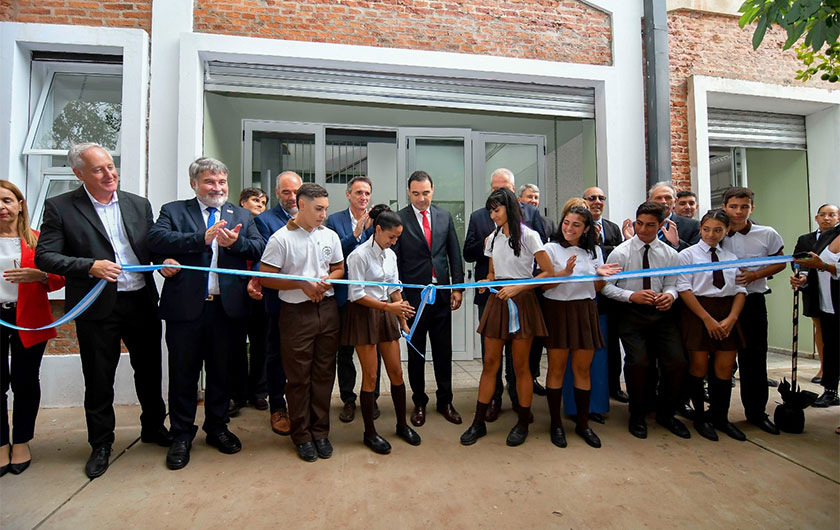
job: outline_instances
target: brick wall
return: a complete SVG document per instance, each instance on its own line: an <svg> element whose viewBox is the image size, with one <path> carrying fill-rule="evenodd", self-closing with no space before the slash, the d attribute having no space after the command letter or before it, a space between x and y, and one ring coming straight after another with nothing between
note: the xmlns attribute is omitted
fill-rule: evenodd
<svg viewBox="0 0 840 530"><path fill-rule="evenodd" d="M781 50L786 34L777 28L770 30L758 50L753 51L751 42L754 27L740 28L736 16L710 14L687 10L679 10L668 13L670 61L672 162L672 178L677 188L690 189L690 172L687 111L687 81L691 75L703 75L786 85L838 89L836 85L816 79L805 83L795 80L796 71L802 68L793 50Z"/></svg>
<svg viewBox="0 0 840 530"><path fill-rule="evenodd" d="M577 0L273 0L195 0L194 29L199 32L292 40L453 52L603 65L612 64L610 16Z"/></svg>
<svg viewBox="0 0 840 530"><path fill-rule="evenodd" d="M142 0L127 2L118 1L74 0L0 0L0 21L78 25L101 27L138 28L151 32L151 10L152 0Z"/></svg>

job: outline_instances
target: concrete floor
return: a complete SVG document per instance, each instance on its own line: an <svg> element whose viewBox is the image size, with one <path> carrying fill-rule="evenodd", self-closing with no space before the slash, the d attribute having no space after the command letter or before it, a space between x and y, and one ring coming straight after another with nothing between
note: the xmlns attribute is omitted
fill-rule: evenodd
<svg viewBox="0 0 840 530"><path fill-rule="evenodd" d="M486 437L471 447L461 447L457 439L465 427L449 424L432 411L426 425L418 430L424 441L419 448L409 446L393 436L394 412L387 395L381 398L382 417L376 424L393 445L391 456L377 456L361 444L361 417L349 425L336 421L340 402L335 398L331 439L336 449L332 459L309 464L299 461L289 440L270 432L267 413L248 408L230 423L245 445L241 453L226 456L205 444L201 433L194 444L190 466L178 472L167 471L164 462L166 449L139 443L138 407L118 407L116 441L109 471L99 479L88 481L82 469L89 453L82 409L42 409L32 447L33 466L19 477L8 474L0 480L0 527L5 528L325 528L558 528L839 528L840 520L840 437L833 432L840 423L840 408L808 409L805 434L770 436L745 423L736 388L731 416L750 438L743 444L726 438L715 444L694 434L691 440L678 439L649 420L649 439L640 441L627 433L628 406L614 403L606 425L593 424L605 447L593 450L572 433L572 421L565 421L570 447L561 450L550 444L547 431L548 413L544 398L535 400L536 419L527 442L519 448L506 448L504 439L515 418L507 407ZM455 405L469 422L475 401L479 362L459 362L455 374ZM789 357L771 356L770 371L777 379L789 373ZM803 360L799 371L805 382L816 373L816 361ZM771 388L771 401L778 401L778 393ZM804 388L818 390L815 384L803 383Z"/></svg>

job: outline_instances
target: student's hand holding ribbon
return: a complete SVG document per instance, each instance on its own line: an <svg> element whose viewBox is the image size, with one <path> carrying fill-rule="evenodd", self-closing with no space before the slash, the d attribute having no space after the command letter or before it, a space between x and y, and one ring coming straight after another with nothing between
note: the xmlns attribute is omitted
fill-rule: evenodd
<svg viewBox="0 0 840 530"><path fill-rule="evenodd" d="M160 269L161 275L165 278L170 278L174 276L181 271L179 268L171 267L164 267ZM180 265L178 261L168 258L163 261L163 265Z"/></svg>

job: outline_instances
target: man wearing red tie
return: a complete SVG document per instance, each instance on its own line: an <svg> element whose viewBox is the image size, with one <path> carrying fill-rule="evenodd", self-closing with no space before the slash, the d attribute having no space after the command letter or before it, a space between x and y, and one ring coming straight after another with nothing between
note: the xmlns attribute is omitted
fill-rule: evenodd
<svg viewBox="0 0 840 530"><path fill-rule="evenodd" d="M408 181L408 191L411 204L398 212L404 227L402 235L394 247L401 281L405 283L422 284L439 284L462 283L464 279L462 258L453 220L449 212L431 204L434 191L432 178L425 171L414 171ZM434 371L437 385L436 398L437 410L450 422L460 425L462 418L452 405L452 349L451 332L452 322L451 311L459 309L462 299L462 291L438 290L434 304L426 305L412 339L413 346L420 352L425 352L427 332L431 340ZM409 381L413 393L412 397L415 406L411 414L411 422L415 427L425 424L426 408L429 399L425 391L425 360L413 351L409 354L408 365ZM420 292L416 289L406 289L405 297L413 308L420 305Z"/></svg>

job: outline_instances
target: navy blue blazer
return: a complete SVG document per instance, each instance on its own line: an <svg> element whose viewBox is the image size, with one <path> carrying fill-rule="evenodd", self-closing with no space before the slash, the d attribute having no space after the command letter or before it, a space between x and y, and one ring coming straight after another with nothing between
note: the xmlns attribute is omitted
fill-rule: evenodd
<svg viewBox="0 0 840 530"><path fill-rule="evenodd" d="M328 217L326 226L337 233L340 239L342 250L345 260L354 249L360 244L366 241L373 233L372 227L363 231L358 241L353 232L350 208L333 214ZM346 303L348 295L348 287L345 285L334 285L335 299L340 307ZM345 267L345 280L347 277L347 270Z"/></svg>
<svg viewBox="0 0 840 530"><path fill-rule="evenodd" d="M484 255L484 244L486 237L496 229L495 223L491 220L489 212L486 208L480 208L471 213L464 245L464 256L465 262L475 262L475 281L485 279L489 273L489 258ZM522 209L524 223L539 234L544 244L548 239L538 209L532 205L519 203ZM475 291L474 301L475 305L484 305L489 296L489 292L481 293Z"/></svg>
<svg viewBox="0 0 840 530"><path fill-rule="evenodd" d="M162 206L159 218L148 232L148 246L155 255L155 262L161 263L168 258L174 259L183 265L209 266L212 258L211 246L205 244L204 237L206 226L197 198L171 202ZM196 320L202 313L209 273L184 270L165 280L160 301L160 315L163 320L182 321ZM250 211L227 202L220 207L220 220L226 220L228 229L242 224L237 241L229 248L219 247L217 263L218 268L248 270L248 261L259 261L266 244L257 230ZM219 280L222 305L226 314L232 318L245 318L250 314L251 305L247 290L248 277L220 273Z"/></svg>
<svg viewBox="0 0 840 530"><path fill-rule="evenodd" d="M266 244L271 235L286 225L292 216L278 204L270 210L267 210L254 218L255 225ZM274 315L279 314L281 306L277 290L267 288L263 286L263 296L266 312Z"/></svg>

